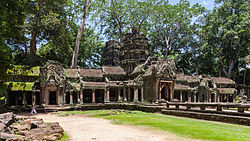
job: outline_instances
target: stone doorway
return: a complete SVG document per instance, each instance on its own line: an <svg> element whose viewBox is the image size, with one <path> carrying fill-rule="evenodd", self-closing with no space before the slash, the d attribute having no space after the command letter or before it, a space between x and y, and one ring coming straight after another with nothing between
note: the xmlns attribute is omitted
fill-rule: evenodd
<svg viewBox="0 0 250 141"><path fill-rule="evenodd" d="M117 88L110 88L110 101L113 102L117 102L118 100L118 95Z"/></svg>
<svg viewBox="0 0 250 141"><path fill-rule="evenodd" d="M57 105L56 98L56 91L53 91L49 92L49 105Z"/></svg>
<svg viewBox="0 0 250 141"><path fill-rule="evenodd" d="M104 103L104 89L96 89L95 92L95 102L98 103Z"/></svg>
<svg viewBox="0 0 250 141"><path fill-rule="evenodd" d="M83 89L83 103L92 103L92 90L90 89Z"/></svg>
<svg viewBox="0 0 250 141"><path fill-rule="evenodd" d="M160 87L159 99L163 99L169 101L171 100L172 90L172 81L162 81L161 79L160 84L159 89Z"/></svg>

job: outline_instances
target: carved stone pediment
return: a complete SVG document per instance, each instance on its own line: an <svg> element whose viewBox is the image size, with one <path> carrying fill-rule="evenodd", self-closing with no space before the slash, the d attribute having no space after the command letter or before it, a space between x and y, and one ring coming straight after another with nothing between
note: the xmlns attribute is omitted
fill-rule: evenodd
<svg viewBox="0 0 250 141"><path fill-rule="evenodd" d="M60 63L56 61L48 61L44 66L40 68L40 74L41 84L43 87L47 85L48 86L52 86L50 85L56 86L63 87L65 83L66 79L65 71L64 70Z"/></svg>

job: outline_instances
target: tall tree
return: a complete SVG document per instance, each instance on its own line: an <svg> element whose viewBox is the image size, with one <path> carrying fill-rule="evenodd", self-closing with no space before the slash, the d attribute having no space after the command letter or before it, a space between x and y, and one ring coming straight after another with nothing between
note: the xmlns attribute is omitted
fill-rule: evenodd
<svg viewBox="0 0 250 141"><path fill-rule="evenodd" d="M88 11L90 0L86 0L85 2L85 6L83 15L80 27L78 31L78 32L75 45L75 49L72 60L72 66L70 67L75 68L77 67L77 60L79 49L81 39L83 30L84 30L84 27L87 15L88 15Z"/></svg>
<svg viewBox="0 0 250 141"><path fill-rule="evenodd" d="M219 5L213 9L214 10L206 16L206 22L204 28L205 36L207 43L207 48L212 48L215 52L223 72L226 77L231 78L232 72L236 65L240 61L239 58L243 58L249 54L250 54L249 44L249 40L250 30L249 31L250 24L249 5L249 1L245 0L218 0L214 1Z"/></svg>
<svg viewBox="0 0 250 141"><path fill-rule="evenodd" d="M193 18L204 12L205 8L201 6L198 4L191 6L188 0L180 0L176 5L172 5L167 2L169 1L165 1L160 4L157 9L155 13L151 16L152 26L150 37L154 42L156 46L155 50L160 53L160 56L164 56L166 59L172 50L178 50L186 39L186 35L187 35L190 29L190 26Z"/></svg>
<svg viewBox="0 0 250 141"><path fill-rule="evenodd" d="M22 31L21 33L22 26L24 22L25 16L24 14L25 8L22 0L1 0L0 3L1 6L0 11L1 14L0 19L0 32L1 30L0 37L0 65L1 63L0 72L0 97L4 96L6 88L4 84L8 79L6 72L11 66L12 60L12 49L16 46L21 43L22 39Z"/></svg>
<svg viewBox="0 0 250 141"><path fill-rule="evenodd" d="M144 33L147 33L148 21L149 18L155 10L155 6L159 3L158 0L146 0L140 1L136 0L96 0L93 8L95 12L94 13L92 17L93 21L98 25L100 25L101 29L100 29L103 34L105 34L110 40L110 38L119 40L121 43L124 34L133 28L136 28L140 31L144 31Z"/></svg>

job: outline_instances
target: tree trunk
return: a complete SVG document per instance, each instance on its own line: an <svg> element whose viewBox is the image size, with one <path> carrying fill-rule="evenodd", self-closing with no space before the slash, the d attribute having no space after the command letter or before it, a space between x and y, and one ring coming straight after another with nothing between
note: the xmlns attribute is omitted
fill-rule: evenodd
<svg viewBox="0 0 250 141"><path fill-rule="evenodd" d="M86 19L86 17L88 13L88 9L90 1L91 0L86 0L85 3L85 7L83 15L81 22L80 28L79 28L75 44L75 48L72 60L72 66L71 66L74 70L77 66L77 60L79 49L81 39L82 33L83 32Z"/></svg>
<svg viewBox="0 0 250 141"><path fill-rule="evenodd" d="M196 76L200 75L199 74L198 75L199 71L198 65L197 63L195 67L196 69Z"/></svg>
<svg viewBox="0 0 250 141"><path fill-rule="evenodd" d="M31 60L32 60L34 61L32 57L34 57L36 53L37 50L36 45L36 39L38 32L38 25L40 21L40 17L42 6L44 1L43 0L39 0L38 3L38 12L36 16L35 22L32 29L32 32L30 44L30 52Z"/></svg>
<svg viewBox="0 0 250 141"><path fill-rule="evenodd" d="M38 27L37 26L37 22L34 26L33 24L32 36L31 34L30 48L30 55L31 57L35 56L37 48L36 47L36 39Z"/></svg>

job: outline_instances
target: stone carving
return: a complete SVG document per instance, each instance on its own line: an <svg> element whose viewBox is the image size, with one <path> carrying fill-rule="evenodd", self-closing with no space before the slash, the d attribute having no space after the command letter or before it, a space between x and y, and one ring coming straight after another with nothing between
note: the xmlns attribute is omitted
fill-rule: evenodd
<svg viewBox="0 0 250 141"><path fill-rule="evenodd" d="M55 61L53 61L49 60L42 68L41 66L40 73L41 71L40 75L41 83L42 86L49 85L55 85L61 87L63 87L65 82L66 78L65 72L63 68L60 64L59 62Z"/></svg>
<svg viewBox="0 0 250 141"><path fill-rule="evenodd" d="M155 77L160 79L163 80L174 80L176 77L176 68L175 64L173 60L159 60L155 61L155 59L153 62L152 58L151 58L150 58L146 61L147 65L150 60L151 59L151 61L152 59L151 64L148 68L143 76L147 77L148 76L155 76ZM146 64L145 66L147 66Z"/></svg>

